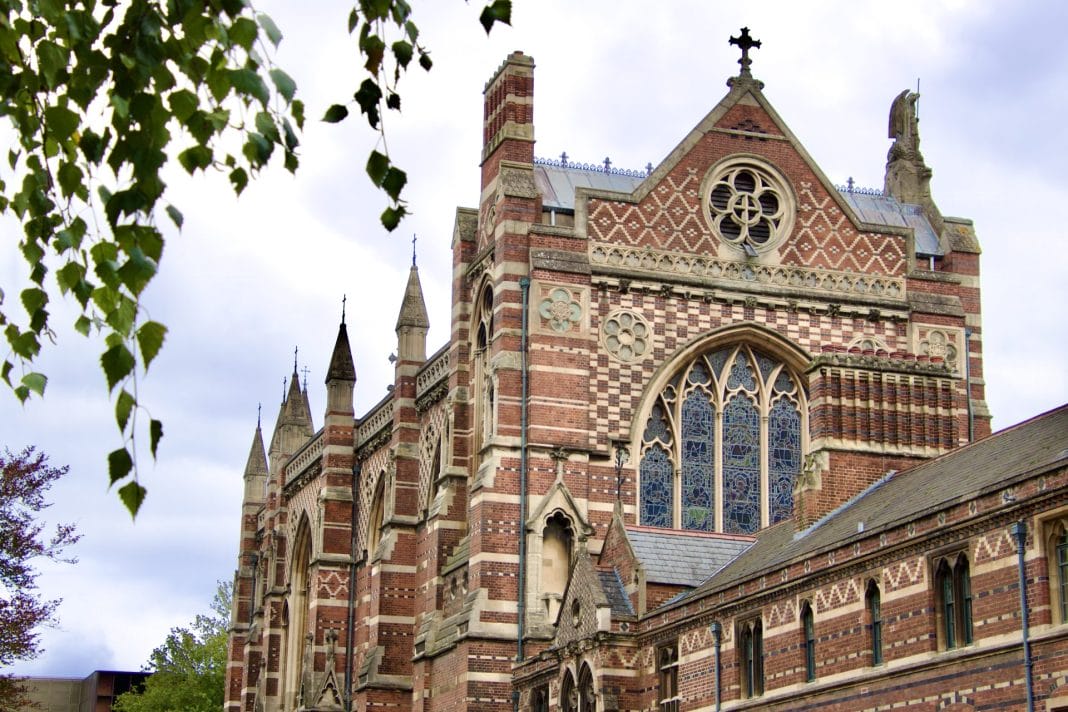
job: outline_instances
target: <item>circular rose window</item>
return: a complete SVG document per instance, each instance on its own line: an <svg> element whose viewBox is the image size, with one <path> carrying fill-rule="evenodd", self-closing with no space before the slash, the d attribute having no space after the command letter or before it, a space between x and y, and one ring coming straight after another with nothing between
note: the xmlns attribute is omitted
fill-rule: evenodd
<svg viewBox="0 0 1068 712"><path fill-rule="evenodd" d="M708 217L714 230L724 241L743 248L750 254L768 249L788 233L793 221L793 201L784 181L769 168L746 161L729 163L717 168L708 182L706 206Z"/></svg>

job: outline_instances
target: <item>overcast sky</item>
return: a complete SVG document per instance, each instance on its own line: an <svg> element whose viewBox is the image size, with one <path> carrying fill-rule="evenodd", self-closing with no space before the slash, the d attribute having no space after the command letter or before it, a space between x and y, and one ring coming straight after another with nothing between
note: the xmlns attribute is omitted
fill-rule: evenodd
<svg viewBox="0 0 1068 712"><path fill-rule="evenodd" d="M833 183L882 188L890 102L902 90L920 85L920 131L935 200L944 214L972 218L983 248L983 344L988 401L998 430L1068 401L1067 259L1061 210L1068 196L1068 135L1060 124L1068 111L1068 58L1063 39L1068 4L1053 0L756 3L514 0L513 27L498 26L487 40L476 19L483 0L415 3L415 19L436 64L428 75L416 70L402 81L403 116L387 116L390 152L409 175L410 217L392 237L378 225L384 199L370 188L362 168L376 138L357 117L335 127L313 120L355 90L357 54L346 30L345 2L259 2L286 34L276 60L295 77L309 114L296 178L276 165L235 200L223 178L171 176L169 194L187 218L182 235L170 234L159 277L146 294L146 310L171 328L166 345L141 387L141 396L166 427L158 464L140 457L148 498L136 523L106 488L105 455L120 445L97 361L99 346L70 333L71 310L53 309L59 344L46 349L41 365L51 378L45 399L24 406L0 392L0 446L35 445L72 471L54 490L49 518L76 522L83 536L74 566L42 566L41 588L47 596L62 597L59 628L44 633L45 654L12 668L17 674L85 676L95 669L138 669L169 629L207 610L217 579L231 579L235 565L243 471L261 402L268 440L297 345L317 428L322 424L325 373L345 294L357 373L357 415L379 400L392 379L393 332L416 234L421 277L431 315L430 352L448 337L451 231L456 206L478 206L483 85L511 50L534 56L536 153L633 168L659 163L726 93L725 79L737 73L738 51L726 43L744 24L764 45L753 52L753 74L765 82L765 94ZM0 281L13 311L22 276L12 248L21 228L0 222L6 253L0 255Z"/></svg>

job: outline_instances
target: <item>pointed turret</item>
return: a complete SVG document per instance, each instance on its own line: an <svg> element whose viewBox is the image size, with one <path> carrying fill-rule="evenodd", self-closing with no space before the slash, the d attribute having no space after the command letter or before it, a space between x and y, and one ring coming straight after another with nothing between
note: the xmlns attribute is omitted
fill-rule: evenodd
<svg viewBox="0 0 1068 712"><path fill-rule="evenodd" d="M245 484L244 503L249 504L260 504L265 500L266 490L266 481L269 473L260 420L258 420L253 440L243 476Z"/></svg>
<svg viewBox="0 0 1068 712"><path fill-rule="evenodd" d="M328 368L325 383L327 387L327 401L326 416L328 420L332 413L339 413L351 416L353 412L353 396L356 374L345 322L340 323L334 348Z"/></svg>
<svg viewBox="0 0 1068 712"><path fill-rule="evenodd" d="M294 453L306 440L315 434L306 397L301 388L295 357L293 372L289 380L288 390L285 398L281 405L271 441L270 452L271 456L282 455L283 459Z"/></svg>
<svg viewBox="0 0 1068 712"><path fill-rule="evenodd" d="M403 361L424 362L426 357L426 338L429 322L417 267L413 260L403 300L396 325L396 332L398 336L398 358Z"/></svg>

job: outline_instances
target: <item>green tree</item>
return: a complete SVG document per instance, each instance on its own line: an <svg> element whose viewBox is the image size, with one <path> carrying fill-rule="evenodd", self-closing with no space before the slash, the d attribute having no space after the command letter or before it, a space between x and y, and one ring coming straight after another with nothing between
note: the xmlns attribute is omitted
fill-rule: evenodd
<svg viewBox="0 0 1068 712"><path fill-rule="evenodd" d="M118 712L169 712L175 710L186 712L216 712L223 707L227 654L227 632L232 601L232 584L220 582L212 602L210 615L197 615L189 627L172 628L164 643L152 652L147 669L154 673L147 679L143 690L125 693L115 700L112 708Z"/></svg>
<svg viewBox="0 0 1068 712"><path fill-rule="evenodd" d="M79 539L72 524L58 524L51 534L47 534L39 516L49 505L44 495L56 481L67 473L68 467L49 467L47 456L28 447L16 455L5 449L0 455L0 667L4 667L17 660L31 659L40 653L39 628L53 622L55 610L60 601L43 599L37 589L37 572L33 565L40 559L74 563L73 559L64 556L64 550ZM22 691L19 679L0 675L0 701L13 704L19 699Z"/></svg>
<svg viewBox="0 0 1068 712"><path fill-rule="evenodd" d="M0 284L0 326L9 351L0 358L0 377L21 401L44 394L48 378L34 367L44 341L58 337L48 307L57 294L73 298L81 309L72 328L83 335L100 334L105 347L99 357L123 445L108 455L108 478L131 513L137 513L147 491L137 478L137 444L146 438L154 459L164 428L139 399L137 384L163 346L167 327L147 317L140 300L163 259L165 237L157 221L163 213L181 230L183 213L165 199L164 170L173 159L190 175L209 170L223 171L237 194L279 152L288 171L298 168L298 135L305 117L294 80L270 59L283 36L273 21L242 0L0 0L0 116L7 120L15 139L0 170L0 212L20 220L24 233L17 246L25 262L28 286L17 295L22 310L10 309ZM381 220L392 231L406 212L402 194L407 174L390 162L382 116L401 107L398 82L414 57L425 70L431 67L430 55L420 44L408 0L357 0L349 14L348 29L357 36L367 75L352 98L382 139L366 163L369 177L391 200ZM485 29L510 20L510 0L493 0L480 14ZM349 114L345 104L335 104L326 111L324 121L339 122Z"/></svg>

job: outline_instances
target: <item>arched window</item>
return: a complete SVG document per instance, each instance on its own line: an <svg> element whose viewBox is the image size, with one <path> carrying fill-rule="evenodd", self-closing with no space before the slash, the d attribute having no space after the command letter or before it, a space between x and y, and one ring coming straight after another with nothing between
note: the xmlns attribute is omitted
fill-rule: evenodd
<svg viewBox="0 0 1068 712"><path fill-rule="evenodd" d="M658 681L658 696L659 712L678 712L679 705L678 688L678 644L676 640L657 649Z"/></svg>
<svg viewBox="0 0 1068 712"><path fill-rule="evenodd" d="M803 647L805 655L805 661L806 681L810 682L816 680L816 639L814 629L814 618L812 608L809 602L802 603L801 618L803 641Z"/></svg>
<svg viewBox="0 0 1068 712"><path fill-rule="evenodd" d="M697 356L677 371L653 402L643 431L639 469L639 520L642 525L747 534L791 516L793 488L801 467L807 408L800 379L780 361L755 348L744 344L717 348Z"/></svg>
<svg viewBox="0 0 1068 712"><path fill-rule="evenodd" d="M289 577L289 589L283 612L283 623L286 628L286 639L283 681L283 699L295 709L299 701L301 682L304 676L305 649L308 644L307 637L313 633L313 628L310 624L310 604L312 597L310 567L312 548L310 528L306 519L301 521L293 543Z"/></svg>
<svg viewBox="0 0 1068 712"><path fill-rule="evenodd" d="M596 701L596 697L591 669L588 664L583 664L579 677L578 691L579 703L579 712L596 712L597 708Z"/></svg>
<svg viewBox="0 0 1068 712"><path fill-rule="evenodd" d="M871 664L874 666L883 664L883 649L881 603L881 596L878 586L873 579L868 581L865 597L872 653Z"/></svg>
<svg viewBox="0 0 1068 712"><path fill-rule="evenodd" d="M560 707L562 712L580 712L579 703L579 692L575 685L571 670L566 670L561 689Z"/></svg>
<svg viewBox="0 0 1068 712"><path fill-rule="evenodd" d="M1053 623L1058 624L1068 623L1068 518L1061 518L1044 523L1045 535L1045 551L1048 564L1051 606Z"/></svg>
<svg viewBox="0 0 1068 712"><path fill-rule="evenodd" d="M938 560L935 570L935 589L942 647L947 650L966 645L970 645L973 641L972 612L972 600L969 565L966 555L961 553L953 557L943 557Z"/></svg>
<svg viewBox="0 0 1068 712"><path fill-rule="evenodd" d="M764 678L762 632L762 623L760 617L740 623L737 638L739 642L738 651L739 656L740 682L743 697L749 698L762 695L764 690Z"/></svg>
<svg viewBox="0 0 1068 712"><path fill-rule="evenodd" d="M494 325L493 314L493 292L488 284L482 290L477 304L473 330L474 334L473 355L474 360L471 387L475 395L475 451L476 455L489 440L495 429L495 387L490 361L490 347L493 336Z"/></svg>
<svg viewBox="0 0 1068 712"><path fill-rule="evenodd" d="M384 521L384 505L385 493L384 486L386 478L386 473L384 469L379 475L379 481L376 487L374 496L371 502L370 515L368 519L366 539L366 553L369 561L373 561L376 557L376 552L381 539L381 532Z"/></svg>

